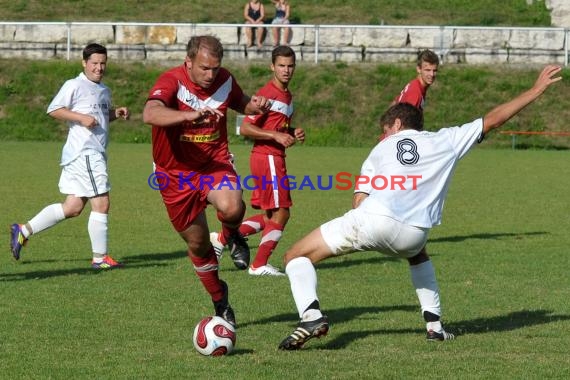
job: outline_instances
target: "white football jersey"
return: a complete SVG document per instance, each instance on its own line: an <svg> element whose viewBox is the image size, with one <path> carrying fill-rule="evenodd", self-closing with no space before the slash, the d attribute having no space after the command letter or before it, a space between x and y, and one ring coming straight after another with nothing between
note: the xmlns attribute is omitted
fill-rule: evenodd
<svg viewBox="0 0 570 380"><path fill-rule="evenodd" d="M483 118L457 127L443 128L436 132L409 130L403 130L383 140L374 148L363 164L361 171L360 185L355 187L355 192L363 192L370 195L359 206L367 208L371 213L380 213L407 224L424 228L430 228L441 223L442 210L452 175L458 162L483 135Z"/></svg>
<svg viewBox="0 0 570 380"><path fill-rule="evenodd" d="M82 150L91 149L105 153L108 141L109 123L109 112L111 108L111 93L108 87L101 83L96 83L89 80L84 73L80 73L76 78L66 81L48 107L47 112L48 114L60 108L66 108L72 111L93 116L97 121L97 126L89 129L78 123L72 122L68 122L69 130L67 140L63 148L61 161L61 165L65 165L77 158Z"/></svg>

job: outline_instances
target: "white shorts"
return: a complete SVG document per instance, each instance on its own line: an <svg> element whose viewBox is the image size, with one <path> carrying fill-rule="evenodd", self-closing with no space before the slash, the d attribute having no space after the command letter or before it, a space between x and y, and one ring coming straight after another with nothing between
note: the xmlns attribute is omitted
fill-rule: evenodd
<svg viewBox="0 0 570 380"><path fill-rule="evenodd" d="M385 254L407 258L415 256L427 242L429 229L412 226L402 223L390 217L375 213L371 213L361 208L356 208L339 217L324 224L319 228L325 242L335 255L359 251L377 251Z"/></svg>
<svg viewBox="0 0 570 380"><path fill-rule="evenodd" d="M62 167L62 171L59 182L59 186L60 192L64 194L90 198L110 192L110 184L108 179L106 158L103 153L92 150L84 152L72 162Z"/></svg>

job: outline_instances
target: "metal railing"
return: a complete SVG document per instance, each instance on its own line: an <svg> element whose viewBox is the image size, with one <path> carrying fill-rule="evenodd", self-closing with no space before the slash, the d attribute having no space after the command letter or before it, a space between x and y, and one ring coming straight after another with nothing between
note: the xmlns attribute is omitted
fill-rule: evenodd
<svg viewBox="0 0 570 380"><path fill-rule="evenodd" d="M564 57L564 65L568 67L569 61L569 46L570 29L553 27L549 28L543 27L495 27L461 26L429 26L407 25L329 25L307 24L281 24L277 25L269 24L215 24L193 23L160 23L138 22L22 22L0 21L0 26L19 25L45 25L66 26L67 33L66 40L67 60L71 59L72 41L72 26L151 26L158 27L162 26L177 27L210 28L264 28L268 29L277 28L306 29L312 29L314 32L314 62L319 63L321 33L331 29L382 29L386 30L395 29L420 30L433 30L439 33L438 43L433 42L433 46L425 46L422 48L429 48L435 51L442 56L454 48L451 46L446 46L445 36L449 35L458 30L482 30L537 31L564 32L564 45L563 49Z"/></svg>

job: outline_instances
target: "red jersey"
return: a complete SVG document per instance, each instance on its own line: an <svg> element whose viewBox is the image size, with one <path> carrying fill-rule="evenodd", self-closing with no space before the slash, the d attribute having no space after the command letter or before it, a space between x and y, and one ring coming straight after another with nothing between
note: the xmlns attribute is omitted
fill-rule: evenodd
<svg viewBox="0 0 570 380"><path fill-rule="evenodd" d="M426 93L427 93L427 87L423 87L419 79L417 78L408 83L397 97L396 96L395 103L408 103L423 111Z"/></svg>
<svg viewBox="0 0 570 380"><path fill-rule="evenodd" d="M147 100L161 100L167 107L179 110L194 111L207 106L221 111L225 115L217 121L213 117L209 120L193 121L188 121L176 126L166 127L152 126L153 159L156 165L160 168L172 170L201 171L206 166L213 162L228 162L228 142L227 137L226 114L228 108L236 109L241 103L244 94L234 77L224 68L220 69L216 79L209 88L203 89L191 81L185 63L167 71L160 76L151 90Z"/></svg>
<svg viewBox="0 0 570 380"><path fill-rule="evenodd" d="M287 90L283 90L277 87L272 80L257 92L257 96L263 96L272 101L270 112L260 115L249 115L244 118L244 122L248 122L262 129L287 133L290 125L294 110L292 98L292 94ZM285 147L278 143L272 140L255 140L252 152L285 157Z"/></svg>

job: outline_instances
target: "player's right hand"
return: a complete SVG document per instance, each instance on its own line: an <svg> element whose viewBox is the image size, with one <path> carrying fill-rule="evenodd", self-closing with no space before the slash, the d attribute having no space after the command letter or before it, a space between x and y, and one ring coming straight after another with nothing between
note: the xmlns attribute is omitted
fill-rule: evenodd
<svg viewBox="0 0 570 380"><path fill-rule="evenodd" d="M220 110L212 108L208 106L207 106L203 108L196 111L199 113L199 117L195 120L206 120L218 122L224 115Z"/></svg>
<svg viewBox="0 0 570 380"><path fill-rule="evenodd" d="M93 116L89 115L82 115L79 120L80 124L85 127L91 129L91 128L95 128L98 124L96 119Z"/></svg>
<svg viewBox="0 0 570 380"><path fill-rule="evenodd" d="M289 134L285 133L277 132L274 138L275 141L280 144L286 148L287 148L295 144L295 138Z"/></svg>

